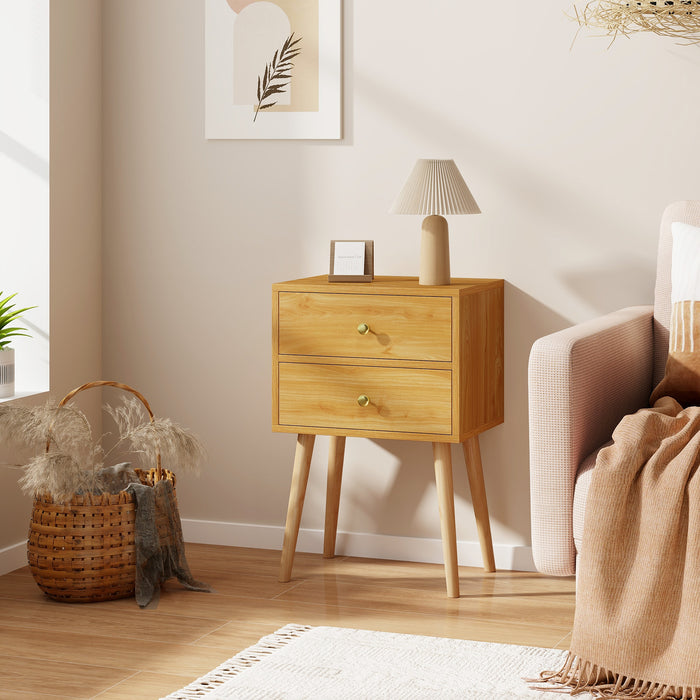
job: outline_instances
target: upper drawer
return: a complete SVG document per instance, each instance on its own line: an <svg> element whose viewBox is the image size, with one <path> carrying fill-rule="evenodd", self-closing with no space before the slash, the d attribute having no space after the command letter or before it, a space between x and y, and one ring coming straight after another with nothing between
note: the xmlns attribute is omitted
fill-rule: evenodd
<svg viewBox="0 0 700 700"><path fill-rule="evenodd" d="M344 357L379 358L430 361L451 361L451 297L398 296L331 293L279 292L278 338L280 354ZM364 335L357 329L364 323L369 329Z"/></svg>

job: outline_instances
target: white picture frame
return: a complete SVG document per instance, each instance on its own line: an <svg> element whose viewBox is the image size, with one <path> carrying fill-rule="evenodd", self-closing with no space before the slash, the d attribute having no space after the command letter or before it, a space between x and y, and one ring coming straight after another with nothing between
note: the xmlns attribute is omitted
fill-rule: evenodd
<svg viewBox="0 0 700 700"><path fill-rule="evenodd" d="M205 139L342 139L342 86L341 63L342 41L342 0L205 0ZM279 89L261 101L261 87L263 95L275 88Z"/></svg>

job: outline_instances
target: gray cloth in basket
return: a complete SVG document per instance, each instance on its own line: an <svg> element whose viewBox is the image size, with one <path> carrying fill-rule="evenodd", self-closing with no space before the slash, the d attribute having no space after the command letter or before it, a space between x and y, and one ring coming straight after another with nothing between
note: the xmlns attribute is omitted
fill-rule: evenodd
<svg viewBox="0 0 700 700"><path fill-rule="evenodd" d="M152 487L137 483L131 483L125 490L135 496L136 504L135 535L136 557L135 596L139 606L144 607L158 600L161 583L174 576L186 589L211 592L210 586L193 578L186 560L179 513L172 483L166 480L160 480ZM160 516L165 525L159 533L156 520Z"/></svg>
<svg viewBox="0 0 700 700"><path fill-rule="evenodd" d="M98 470L97 475L97 480L103 493L117 494L121 491L126 489L129 484L134 482L139 484L139 478L132 468L130 462L125 462L112 466L104 467Z"/></svg>

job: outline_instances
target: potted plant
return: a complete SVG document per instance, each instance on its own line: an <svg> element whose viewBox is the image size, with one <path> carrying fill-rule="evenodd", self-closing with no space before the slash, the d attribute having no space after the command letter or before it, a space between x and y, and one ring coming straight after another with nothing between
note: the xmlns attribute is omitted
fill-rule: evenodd
<svg viewBox="0 0 700 700"><path fill-rule="evenodd" d="M14 324L19 316L31 309L37 307L30 307L15 309L15 304L11 303L16 294L6 295L0 291L0 398L6 398L14 395L15 375L15 360L14 349L9 347L10 339L17 336L23 336L30 337L25 328Z"/></svg>

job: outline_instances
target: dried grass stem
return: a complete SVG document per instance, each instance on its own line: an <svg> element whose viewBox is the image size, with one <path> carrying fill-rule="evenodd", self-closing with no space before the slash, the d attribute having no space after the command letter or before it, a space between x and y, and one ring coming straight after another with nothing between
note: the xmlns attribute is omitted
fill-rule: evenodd
<svg viewBox="0 0 700 700"><path fill-rule="evenodd" d="M0 403L0 441L17 447L31 449L35 454L23 467L24 473L19 482L24 492L35 496L49 493L57 502L68 500L77 493L104 493L106 488L99 478L100 470L116 449L127 446L130 451L141 455L144 466L156 466L158 455L169 470L197 472L205 458L205 452L200 442L192 433L167 419L154 419L150 422L142 404L135 397L126 397L117 408L104 406L117 425L118 434L116 444L105 454L102 447L104 436L95 442L88 419L80 410L70 406L63 406L50 402L42 406L30 408Z"/></svg>
<svg viewBox="0 0 700 700"><path fill-rule="evenodd" d="M640 32L648 32L661 36L671 37L687 44L700 44L700 0L640 0L629 2L621 2L613 0L591 0L580 10L574 5L575 17L580 26L603 30L614 39L619 35L627 36Z"/></svg>

